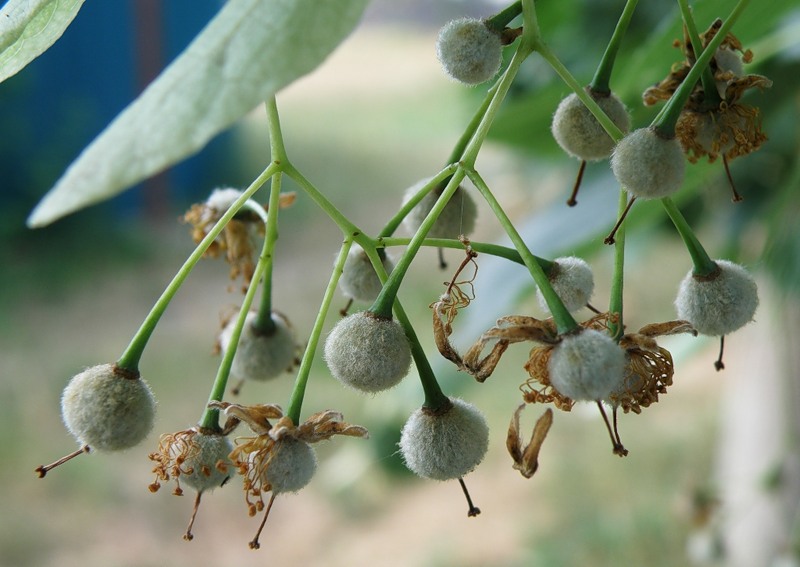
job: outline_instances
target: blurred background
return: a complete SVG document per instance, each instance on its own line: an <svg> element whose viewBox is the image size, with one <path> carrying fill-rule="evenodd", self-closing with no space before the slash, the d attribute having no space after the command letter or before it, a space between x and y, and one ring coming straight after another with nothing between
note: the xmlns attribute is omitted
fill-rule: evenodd
<svg viewBox="0 0 800 567"><path fill-rule="evenodd" d="M222 261L203 260L169 307L140 366L160 402L156 428L144 445L123 454L82 456L39 481L33 470L75 448L59 417L59 394L71 376L88 366L115 360L193 246L181 213L219 186L244 187L266 166L270 154L263 109L258 109L194 157L119 197L32 232L24 218L76 156L196 34L218 9L220 2L107 0L86 3L66 33L50 50L0 87L0 260L5 268L0 294L0 480L5 488L0 523L0 564L11 566L137 566L237 564L424 566L798 565L800 495L798 357L800 257L799 134L800 8L791 0L752 4L734 31L756 57L747 70L773 79L771 90L747 94L746 102L761 108L768 141L759 152L732 162L732 173L745 202L732 204L721 163L693 165L677 200L712 256L732 259L751 267L759 281L761 304L755 322L728 338L724 372L713 371L718 344L714 339L673 337L662 341L676 359L675 383L659 404L619 420L628 458L615 457L594 406L558 414L540 456L540 471L528 481L512 470L505 448L506 427L519 402L529 346L512 346L489 381L479 386L437 357L430 339L430 305L452 273L436 271L436 251L422 251L400 293L448 393L469 399L484 411L492 429L487 460L465 480L482 515L468 519L459 485L418 480L406 472L396 452L400 426L423 399L414 375L391 392L367 399L341 389L318 359L303 413L333 408L372 432L369 441L340 438L317 446L321 468L306 491L277 499L257 553L247 548L259 521L248 517L238 479L204 498L191 544L181 540L194 498L147 491L158 434L190 428L201 415L219 359L211 354L221 315L242 300ZM372 0L361 26L321 67L277 96L288 150L294 164L364 231L376 233L398 208L404 188L439 170L486 89L465 89L443 76L433 48L439 26L459 15L488 16L500 8L492 3ZM595 305L606 306L613 255L601 242L616 216L617 189L605 163L589 164L577 208L564 205L579 165L561 153L549 132L550 116L567 90L542 59L527 60L478 161L478 168L538 256L583 255L596 271ZM341 238L337 228L303 194L281 217L273 300L303 337L311 328ZM673 296L690 266L689 258L658 204L637 203L629 219L625 307L629 328L674 318ZM641 3L614 69L613 87L632 110L634 126L646 125L658 111L641 105L641 91L665 76L682 55L671 43L681 35L676 4ZM588 83L625 2L537 2L544 37L580 82ZM502 314L542 315L525 269L481 255L474 302L457 320L454 342L463 350ZM293 380L288 374L274 383L245 385L241 403L287 403ZM506 242L487 207L481 207L474 240ZM731 9L724 0L693 3L700 28ZM533 406L522 414L526 433L543 409ZM446 251L452 268L462 255Z"/></svg>

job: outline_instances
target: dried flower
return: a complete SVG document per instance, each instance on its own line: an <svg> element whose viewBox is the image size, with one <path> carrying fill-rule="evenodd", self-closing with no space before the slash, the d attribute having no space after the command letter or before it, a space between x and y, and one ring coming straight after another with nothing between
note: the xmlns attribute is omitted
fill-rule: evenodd
<svg viewBox="0 0 800 567"><path fill-rule="evenodd" d="M264 509L264 494L271 493L264 518L255 537L249 544L254 550L260 547L258 540L276 495L288 492L297 492L309 483L316 470L316 458L310 444L339 435L367 438L369 434L365 428L344 423L342 413L330 410L315 413L299 426L295 426L291 419L285 416L279 406L266 404L246 406L224 402L210 402L209 407L223 410L228 419L224 431L230 431L241 422L246 423L257 436L238 438L229 458L242 476L248 512L251 516ZM269 420L278 419L274 427Z"/></svg>
<svg viewBox="0 0 800 567"><path fill-rule="evenodd" d="M241 274L246 286L250 283L255 267L255 238L264 233L264 221L248 207L262 207L254 201L248 200L249 205L242 207L228 223L222 232L210 245L204 255L212 258L219 257L224 251L226 260L231 265L230 278L235 279ZM237 199L243 195L241 191L231 188L213 190L206 202L193 204L180 220L191 225L192 240L197 244L203 239ZM293 192L280 195L280 208L289 207L294 201L296 196Z"/></svg>
<svg viewBox="0 0 800 567"><path fill-rule="evenodd" d="M521 404L514 413L509 426L506 445L507 449L513 460L513 468L519 471L526 478L531 478L539 468L538 457L541 447L552 424L553 418L552 409L548 408L538 419L533 429L530 442L523 447L523 440L521 436L519 421L520 415L526 404Z"/></svg>
<svg viewBox="0 0 800 567"><path fill-rule="evenodd" d="M193 539L192 529L199 507L202 495L206 491L224 485L229 478L230 462L227 455L233 450L229 439L221 433L197 427L168 434L162 434L157 451L150 454L149 458L157 464L152 471L156 474L156 479L148 488L153 493L160 489L162 483L174 479L176 486L173 494L182 496L181 480L197 492L193 510L188 527L183 537L188 541Z"/></svg>
<svg viewBox="0 0 800 567"><path fill-rule="evenodd" d="M672 385L674 370L673 360L669 351L656 343L655 337L685 333L696 335L696 331L689 322L681 320L646 325L637 332L623 335L618 345L625 350L627 359L624 379L620 387L610 394L608 399L615 411L620 407L626 414L630 411L639 414L646 407L659 401L659 394L666 394L668 386Z"/></svg>
<svg viewBox="0 0 800 567"><path fill-rule="evenodd" d="M742 62L750 62L753 56L751 50L745 50L736 36L729 32L718 48L710 65L715 81L715 92L706 94L703 82L698 82L684 107L675 128L675 133L689 161L693 163L706 156L711 163L721 156L736 202L742 199L735 189L728 165L729 160L755 152L768 139L761 129L760 112L758 108L738 102L746 91L755 88L761 90L771 87L772 81L762 75L744 74ZM668 100L683 81L696 60L695 51L689 39L685 36L683 43L676 42L683 50L686 60L674 66L670 74L658 84L646 90L643 96L645 104L651 105L661 100ZM717 33L722 23L717 19L700 37L703 47L707 46Z"/></svg>

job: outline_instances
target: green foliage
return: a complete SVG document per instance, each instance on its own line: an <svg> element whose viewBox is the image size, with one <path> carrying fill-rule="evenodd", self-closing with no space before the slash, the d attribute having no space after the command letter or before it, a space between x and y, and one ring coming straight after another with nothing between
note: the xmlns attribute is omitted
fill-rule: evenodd
<svg viewBox="0 0 800 567"><path fill-rule="evenodd" d="M31 227L43 226L73 211L108 198L197 152L212 138L283 87L318 66L356 25L366 4L366 0L318 3L314 0L242 0L227 3L207 26L172 64L88 146L31 214L28 222Z"/></svg>
<svg viewBox="0 0 800 567"><path fill-rule="evenodd" d="M58 40L80 10L84 0L9 0L0 11L0 82L16 74Z"/></svg>

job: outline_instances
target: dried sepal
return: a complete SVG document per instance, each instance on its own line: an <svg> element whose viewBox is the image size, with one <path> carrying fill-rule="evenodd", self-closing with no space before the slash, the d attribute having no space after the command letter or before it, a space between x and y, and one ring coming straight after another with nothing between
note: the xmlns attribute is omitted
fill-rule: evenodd
<svg viewBox="0 0 800 567"><path fill-rule="evenodd" d="M285 415L279 405L265 404L249 406L224 402L210 402L209 407L224 411L233 427L240 422L246 423L257 436L238 438L229 457L242 477L248 513L251 517L266 508L266 512L254 539L248 545L253 549L259 549L258 540L277 494L299 491L310 481L316 469L316 458L310 444L339 435L365 438L369 435L365 428L345 423L340 412L328 410L315 413L299 426ZM269 499L265 503L265 495L271 492ZM277 419L274 425L269 421Z"/></svg>
<svg viewBox="0 0 800 567"><path fill-rule="evenodd" d="M676 124L675 133L689 161L693 163L706 156L710 163L722 157L734 194L734 201L742 200L733 185L728 166L730 160L756 151L768 139L761 129L760 110L756 107L739 103L746 91L754 88L761 90L771 87L772 81L762 75L744 74L741 62L749 63L752 59L752 51L744 49L740 41L730 32L722 42L711 62L710 67L715 81L716 93L706 93L702 81L696 84ZM656 85L647 89L643 95L644 103L649 106L669 99L681 84L696 61L696 53L686 33L683 41L675 44L683 49L685 60L673 66L669 75ZM700 37L703 47L707 46L717 33L722 23L717 19Z"/></svg>
<svg viewBox="0 0 800 567"><path fill-rule="evenodd" d="M281 418L268 434L276 441L287 436L295 437L309 443L313 443L323 440L327 440L336 435L340 435L363 438L368 438L369 434L367 429L361 426L348 424L343 421L343 415L339 412L332 410L325 410L311 415L308 419L296 428L288 417Z"/></svg>
<svg viewBox="0 0 800 567"><path fill-rule="evenodd" d="M224 430L228 431L233 429L241 422L246 423L257 435L264 435L268 434L272 426L269 420L283 418L283 411L279 405L271 404L260 404L249 406L224 402L213 401L208 404L208 408L222 410L228 418Z"/></svg>
<svg viewBox="0 0 800 567"><path fill-rule="evenodd" d="M255 268L254 258L256 251L254 237L264 234L264 223L257 214L245 207L239 210L235 216L228 222L220 235L213 241L204 254L205 257L215 258L225 253L226 261L231 265L230 278L235 279L242 274L245 285L249 285ZM181 217L181 221L190 225L192 238L196 245L202 241L237 198L241 197L241 192L235 189L218 189L213 192L205 202L195 204ZM279 200L280 209L291 206L296 199L296 193L281 193ZM265 204L264 211L268 208Z"/></svg>
<svg viewBox="0 0 800 567"><path fill-rule="evenodd" d="M691 324L684 320L672 321L645 325L636 333L625 334L620 340L620 347L626 351L627 361L623 386L609 396L609 400L615 408L621 408L625 413L632 412L638 414L646 407L659 401L659 394L666 394L673 381L674 369L673 359L669 351L657 344L655 337L687 333L697 336L697 332Z"/></svg>
<svg viewBox="0 0 800 567"><path fill-rule="evenodd" d="M527 403L551 403L558 409L565 411L570 411L574 405L575 401L563 395L554 388L550 382L549 373L549 361L553 350L552 346L534 347L530 352L529 358L524 367L530 378L520 386L523 396L523 400Z"/></svg>
<svg viewBox="0 0 800 567"><path fill-rule="evenodd" d="M514 413L510 424L507 436L507 448L514 463L511 468L519 471L526 478L531 478L538 468L538 458L539 452L553 421L553 411L548 407L539 418L534 426L530 442L524 447L519 425L520 415L526 404L521 404Z"/></svg>

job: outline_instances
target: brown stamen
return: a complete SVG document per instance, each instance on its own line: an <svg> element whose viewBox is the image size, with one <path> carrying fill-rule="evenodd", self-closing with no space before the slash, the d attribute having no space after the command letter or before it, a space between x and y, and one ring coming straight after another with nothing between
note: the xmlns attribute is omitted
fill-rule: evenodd
<svg viewBox="0 0 800 567"><path fill-rule="evenodd" d="M714 364L716 370L719 371L724 370L725 366L722 360L724 351L724 334L720 338L720 348L718 358Z"/></svg>
<svg viewBox="0 0 800 567"><path fill-rule="evenodd" d="M44 478L49 471L84 453L89 453L91 449L88 445L84 445L83 447L63 457L48 465L43 465L36 468L35 470L38 474L40 478Z"/></svg>
<svg viewBox="0 0 800 567"><path fill-rule="evenodd" d="M469 507L468 512L468 517L475 517L481 513L480 509L474 506L467 488L463 478L459 477L458 480L461 486L463 492L465 496Z"/></svg>
<svg viewBox="0 0 800 567"><path fill-rule="evenodd" d="M629 201L626 207L623 212L620 216L617 222L608 236L604 240L604 244L611 245L615 243L615 234L619 229L631 208L632 205L636 199L634 195Z"/></svg>
<svg viewBox="0 0 800 567"><path fill-rule="evenodd" d="M732 202L740 202L744 199L737 191L730 171L728 162L727 157L723 154L723 163L724 167L731 189L733 193Z"/></svg>
<svg viewBox="0 0 800 567"><path fill-rule="evenodd" d="M198 492L195 500L193 509L189 523L186 532L182 538L186 541L191 541L193 538L192 530L199 507L201 499L202 492Z"/></svg>
<svg viewBox="0 0 800 567"><path fill-rule="evenodd" d="M574 185L572 192L566 203L570 207L577 205L577 196L582 180L587 163L586 160L581 160L578 172Z"/></svg>
<svg viewBox="0 0 800 567"><path fill-rule="evenodd" d="M248 544L250 548L256 550L260 548L259 538L265 526L267 520L276 495L272 493L269 501L262 521L254 538Z"/></svg>
<svg viewBox="0 0 800 567"><path fill-rule="evenodd" d="M624 447L619 439L618 435L615 436L616 427L612 428L604 408L600 400L596 402L604 421L611 439L613 447L613 453L621 457L627 456L628 452Z"/></svg>

